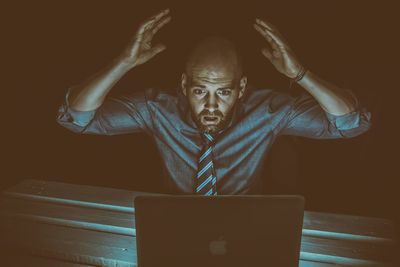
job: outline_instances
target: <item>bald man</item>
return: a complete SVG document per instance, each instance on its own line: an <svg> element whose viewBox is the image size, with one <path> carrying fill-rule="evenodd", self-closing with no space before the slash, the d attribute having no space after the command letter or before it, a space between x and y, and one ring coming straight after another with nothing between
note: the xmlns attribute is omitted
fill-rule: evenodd
<svg viewBox="0 0 400 267"><path fill-rule="evenodd" d="M261 51L278 71L290 79L291 83L298 83L306 93L296 98L270 89L248 90L246 77L243 73L242 61L233 44L229 41L218 37L208 38L199 43L191 52L181 79L181 86L176 96L154 89L147 90L117 97L107 97L108 93L122 76L130 70L148 61L166 48L163 44L151 45L152 37L171 19L168 8L147 20L139 27L137 33L124 51L114 62L85 82L68 90L65 102L60 107L57 121L65 127L77 133L110 135L143 132L149 134L154 141L163 160L164 174L169 193L176 194L220 195L229 194L262 194L261 177L262 163L271 146L279 135L294 135L317 139L350 138L369 130L371 114L361 107L354 95L327 82L303 67L276 28L268 22L258 19L254 22L254 29L270 44Z"/></svg>

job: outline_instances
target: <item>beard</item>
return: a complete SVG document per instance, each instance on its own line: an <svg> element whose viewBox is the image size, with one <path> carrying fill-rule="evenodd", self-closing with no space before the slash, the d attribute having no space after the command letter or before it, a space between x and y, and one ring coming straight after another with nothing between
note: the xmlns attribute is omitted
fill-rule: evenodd
<svg viewBox="0 0 400 267"><path fill-rule="evenodd" d="M213 112L210 112L206 110L201 111L195 118L195 121L199 128L201 132L208 133L212 134L217 133L226 128L228 125L232 116L233 110L233 108L225 117L224 115L221 111L217 110Z"/></svg>

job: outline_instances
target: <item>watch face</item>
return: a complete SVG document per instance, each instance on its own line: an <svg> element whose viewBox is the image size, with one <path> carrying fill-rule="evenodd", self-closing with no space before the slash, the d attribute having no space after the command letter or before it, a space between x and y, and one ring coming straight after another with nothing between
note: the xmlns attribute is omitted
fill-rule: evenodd
<svg viewBox="0 0 400 267"><path fill-rule="evenodd" d="M223 236L220 236L219 238L215 240L211 240L209 244L209 249L211 254L214 255L225 255L227 252L227 242Z"/></svg>

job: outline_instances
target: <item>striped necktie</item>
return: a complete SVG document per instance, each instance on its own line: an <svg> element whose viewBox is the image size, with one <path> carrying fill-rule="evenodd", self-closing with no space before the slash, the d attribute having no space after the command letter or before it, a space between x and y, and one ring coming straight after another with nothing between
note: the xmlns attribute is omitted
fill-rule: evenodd
<svg viewBox="0 0 400 267"><path fill-rule="evenodd" d="M195 194L204 195L217 195L216 178L214 167L213 165L212 152L214 145L214 137L210 134L204 133L203 139L205 144L200 154L198 161L198 169L196 177L196 185Z"/></svg>

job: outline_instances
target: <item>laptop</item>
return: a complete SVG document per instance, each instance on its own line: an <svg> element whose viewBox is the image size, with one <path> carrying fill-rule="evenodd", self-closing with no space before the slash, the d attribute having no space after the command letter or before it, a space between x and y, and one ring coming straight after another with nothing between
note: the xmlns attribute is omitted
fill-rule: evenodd
<svg viewBox="0 0 400 267"><path fill-rule="evenodd" d="M138 196L135 200L135 212L138 267L237 267L257 267L261 266L286 267L298 266L299 260L304 208L304 198L300 196L288 195L289 196L239 195L205 196L183 195L165 195L163 196Z"/></svg>

